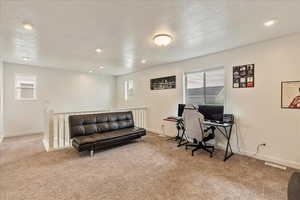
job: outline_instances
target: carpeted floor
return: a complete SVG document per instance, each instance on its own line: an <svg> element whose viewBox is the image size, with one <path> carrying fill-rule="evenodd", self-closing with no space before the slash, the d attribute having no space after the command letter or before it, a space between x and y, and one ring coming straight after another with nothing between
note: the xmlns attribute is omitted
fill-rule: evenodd
<svg viewBox="0 0 300 200"><path fill-rule="evenodd" d="M222 161L223 152L219 150L212 159L206 152L198 151L193 158L190 151L176 147L175 143L153 134L148 134L143 140L103 151L97 152L93 159L86 155L79 155L74 149L67 149L48 153L44 151L40 136L34 136L6 139L0 146L0 200L117 200L164 200L168 199L175 200L285 200L288 180L292 172L291 168L285 171L264 166L264 162L246 157L236 155L226 162Z"/></svg>

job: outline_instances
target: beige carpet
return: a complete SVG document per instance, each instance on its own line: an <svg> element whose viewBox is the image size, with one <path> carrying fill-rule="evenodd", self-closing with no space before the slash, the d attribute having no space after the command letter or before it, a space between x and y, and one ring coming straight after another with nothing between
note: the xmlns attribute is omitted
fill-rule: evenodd
<svg viewBox="0 0 300 200"><path fill-rule="evenodd" d="M44 152L40 136L35 136L6 139L0 146L0 200L80 200L113 200L118 199L127 200L161 200L165 199L180 200L285 200L288 180L292 172L291 169L284 171L264 166L262 161L236 155L226 162L222 161L223 151L218 151L213 159L205 152L198 151L193 158L190 151L176 147L175 143L153 134L148 134L143 140L96 153L92 159L86 155L79 155L73 148L54 152Z"/></svg>

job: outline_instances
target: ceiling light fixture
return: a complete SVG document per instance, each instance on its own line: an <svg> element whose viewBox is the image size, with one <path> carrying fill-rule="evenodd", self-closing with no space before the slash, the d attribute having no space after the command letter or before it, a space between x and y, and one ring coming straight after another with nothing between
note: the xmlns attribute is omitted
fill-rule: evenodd
<svg viewBox="0 0 300 200"><path fill-rule="evenodd" d="M144 58L142 61L141 59L141 63L145 64L147 62Z"/></svg>
<svg viewBox="0 0 300 200"><path fill-rule="evenodd" d="M173 39L171 35L167 34L158 34L154 36L153 39L155 44L159 46L165 46L169 45L172 41Z"/></svg>
<svg viewBox="0 0 300 200"><path fill-rule="evenodd" d="M96 50L97 53L101 53L102 51L102 49L98 48Z"/></svg>
<svg viewBox="0 0 300 200"><path fill-rule="evenodd" d="M91 73L94 71L92 70L87 71L90 73Z"/></svg>
<svg viewBox="0 0 300 200"><path fill-rule="evenodd" d="M23 23L23 28L27 30L32 30L33 29L33 25L29 23Z"/></svg>
<svg viewBox="0 0 300 200"><path fill-rule="evenodd" d="M270 27L276 24L277 22L277 20L269 20L270 21L266 21L264 24L264 26L269 27Z"/></svg>
<svg viewBox="0 0 300 200"><path fill-rule="evenodd" d="M23 61L28 61L30 59L27 57L23 57L23 59L22 57Z"/></svg>

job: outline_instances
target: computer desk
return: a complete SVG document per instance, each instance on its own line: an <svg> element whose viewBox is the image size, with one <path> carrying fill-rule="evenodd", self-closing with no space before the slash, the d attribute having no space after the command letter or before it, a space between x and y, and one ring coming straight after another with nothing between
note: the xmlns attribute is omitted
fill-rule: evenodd
<svg viewBox="0 0 300 200"><path fill-rule="evenodd" d="M183 130L184 126L183 119L182 117L169 117L162 120L176 123L177 133L176 137L172 138L169 139L172 140L174 139L175 141L180 140L181 140L182 136L180 136L180 130Z"/></svg>
<svg viewBox="0 0 300 200"><path fill-rule="evenodd" d="M210 126L214 127L225 137L227 141L225 153L224 158L224 162L228 159L233 155L234 155L230 142L232 131L233 123L220 123L208 121L204 121L204 123L206 126ZM228 129L229 127L229 131Z"/></svg>
<svg viewBox="0 0 300 200"><path fill-rule="evenodd" d="M227 140L225 153L224 158L224 162L228 159L233 155L234 155L230 142L232 131L233 123L220 123L208 121L204 121L204 124L207 126L212 126L216 128L226 139ZM186 144L186 142L184 142L185 133L184 130L182 134L180 137L179 128L178 131L175 141L179 139L178 147L179 147ZM173 119L167 118L163 119L166 121L175 122L183 128L184 128L184 126L183 119L181 118L176 119L172 118ZM229 131L228 129L229 127Z"/></svg>

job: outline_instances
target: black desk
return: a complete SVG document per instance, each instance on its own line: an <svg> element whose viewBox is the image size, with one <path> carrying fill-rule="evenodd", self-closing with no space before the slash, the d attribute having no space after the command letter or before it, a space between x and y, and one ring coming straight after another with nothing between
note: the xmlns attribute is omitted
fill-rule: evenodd
<svg viewBox="0 0 300 200"><path fill-rule="evenodd" d="M216 128L227 140L226 148L224 157L224 161L225 161L231 157L233 154L234 156L230 142L232 130L233 123L219 123L207 121L204 121L204 124L207 126L212 126ZM229 131L228 129L229 127Z"/></svg>
<svg viewBox="0 0 300 200"><path fill-rule="evenodd" d="M176 124L177 130L177 136L173 138L167 139L170 140L175 140L175 141L179 140L178 143L177 147L179 147L183 145L188 144L187 140L186 139L184 127L184 122L182 117L169 117L162 120L173 122L177 123ZM180 131L182 131L182 133L180 136Z"/></svg>
<svg viewBox="0 0 300 200"><path fill-rule="evenodd" d="M183 130L184 128L183 118L181 117L169 117L162 120L176 123L177 133L176 137L172 138L169 139L172 140L174 139L175 141L179 140L181 141L182 136L180 136L180 130Z"/></svg>
<svg viewBox="0 0 300 200"><path fill-rule="evenodd" d="M233 154L234 156L230 142L232 131L232 127L234 123L219 123L208 121L204 121L204 124L207 126L211 126L216 128L226 139L227 140L225 153L224 157L224 161L225 161L231 157ZM167 118L163 120L167 121L176 122L177 126L177 131L178 129L177 135L175 138L175 140L179 140L178 144L178 148L179 147L188 143L185 138L184 123L183 119L181 118ZM179 134L180 130L184 130L182 132L182 135ZM228 129L229 127L229 131Z"/></svg>

